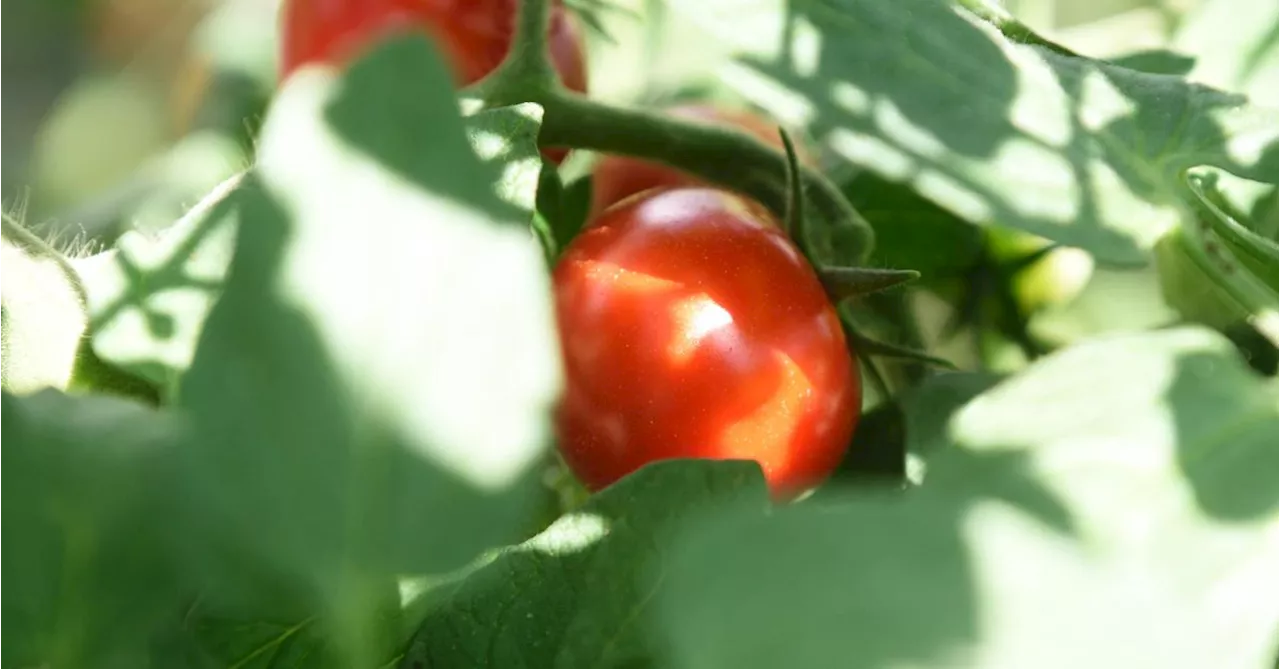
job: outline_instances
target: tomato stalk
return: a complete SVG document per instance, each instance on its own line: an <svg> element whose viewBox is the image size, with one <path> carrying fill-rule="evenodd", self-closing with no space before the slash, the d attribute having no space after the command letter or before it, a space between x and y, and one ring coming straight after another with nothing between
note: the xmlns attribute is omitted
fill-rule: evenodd
<svg viewBox="0 0 1280 669"><path fill-rule="evenodd" d="M503 63L485 78L464 90L464 95L479 98L488 106L505 106L531 102L541 105L544 113L539 141L543 147L575 148L629 156L664 164L700 177L706 181L753 197L782 219L787 216L789 197L786 156L756 139L736 130L693 122L638 109L627 109L593 100L565 89L551 71L545 46L545 32L550 20L548 0L521 0L513 45ZM866 260L875 244L872 228L831 181L818 171L802 166L799 174L803 190L817 214L834 226L849 226L851 247L858 261Z"/></svg>
<svg viewBox="0 0 1280 669"><path fill-rule="evenodd" d="M664 164L695 175L707 181L751 196L781 218L785 218L788 204L785 156L755 139L735 130L679 120L646 111L612 107L563 90L549 90L531 101L543 105L544 115L540 138L544 145L586 149L632 156ZM874 245L874 234L870 226L848 202L838 188L817 171L802 167L801 174L805 192L819 215L832 224L850 226L853 233L851 242L859 261L868 257ZM502 104L515 104L517 100L505 100Z"/></svg>
<svg viewBox="0 0 1280 669"><path fill-rule="evenodd" d="M551 20L551 6L548 0L523 0L519 3L512 43L502 62L491 73L465 90L471 95L488 101L494 95L529 97L536 95L538 91L562 88L550 55L547 35ZM520 100L526 102L534 100Z"/></svg>
<svg viewBox="0 0 1280 669"><path fill-rule="evenodd" d="M943 369L956 370L955 364L946 359L931 355L923 351L911 347L894 344L874 339L860 333L853 320L847 313L841 313L840 317L847 337L853 350L867 362L874 357L883 357L922 363Z"/></svg>
<svg viewBox="0 0 1280 669"><path fill-rule="evenodd" d="M817 268L819 277L829 297L836 303L849 299L858 298L915 280L920 277L919 271L911 270L827 266Z"/></svg>

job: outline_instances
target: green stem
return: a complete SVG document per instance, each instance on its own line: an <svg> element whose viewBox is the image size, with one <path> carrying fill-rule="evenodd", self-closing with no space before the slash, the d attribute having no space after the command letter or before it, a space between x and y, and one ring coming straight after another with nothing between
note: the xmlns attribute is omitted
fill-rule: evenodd
<svg viewBox="0 0 1280 669"><path fill-rule="evenodd" d="M550 56L547 37L551 16L549 0L520 0L512 47L504 60L518 66L523 72L536 74L550 81L555 81L555 71Z"/></svg>
<svg viewBox="0 0 1280 669"><path fill-rule="evenodd" d="M506 58L495 71L463 92L466 96L480 98L490 107L535 103L544 108L539 140L540 146L585 149L640 158L677 168L724 188L741 192L761 202L783 221L788 213L788 171L786 155L737 130L672 118L642 110L622 108L594 101L565 89L555 74L547 48L546 34L550 18L549 0L521 0L513 44ZM851 244L859 262L867 260L874 244L873 229L847 201L840 189L819 172L802 166L800 177L802 188L819 215L831 225L851 227Z"/></svg>
<svg viewBox="0 0 1280 669"><path fill-rule="evenodd" d="M487 100L495 94L506 96L529 96L539 90L551 90L561 86L550 56L547 35L550 26L551 10L550 0L519 0L512 44L502 62L492 72L466 89L469 94Z"/></svg>
<svg viewBox="0 0 1280 669"><path fill-rule="evenodd" d="M593 101L565 90L543 91L533 100L494 100L501 105L527 101L539 103L545 109L539 142L546 146L578 148L631 156L665 164L698 176L714 184L749 195L763 204L784 221L788 211L789 195L786 158L784 154L741 132L728 128L677 119L643 110L621 108ZM865 260L874 245L874 234L870 226L848 202L838 188L817 171L802 166L799 175L809 202L825 220L834 224L851 226L859 260Z"/></svg>

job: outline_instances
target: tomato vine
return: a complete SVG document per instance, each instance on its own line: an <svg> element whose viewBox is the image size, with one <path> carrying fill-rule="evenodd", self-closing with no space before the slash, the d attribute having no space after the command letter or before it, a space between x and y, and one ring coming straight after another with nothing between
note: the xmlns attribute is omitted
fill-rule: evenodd
<svg viewBox="0 0 1280 669"><path fill-rule="evenodd" d="M786 155L737 130L682 120L644 110L623 108L593 100L565 89L557 80L548 55L545 32L551 16L549 0L525 0L519 4L514 41L504 61L487 76L464 90L464 95L482 100L485 105L494 107L533 102L544 108L540 139L542 146L577 148L631 156L659 162L688 172L713 183L751 196L780 218L785 218L789 199ZM865 262L874 247L874 230L829 179L812 167L800 166L800 183L812 209L831 226L848 228L849 251L854 261Z"/></svg>

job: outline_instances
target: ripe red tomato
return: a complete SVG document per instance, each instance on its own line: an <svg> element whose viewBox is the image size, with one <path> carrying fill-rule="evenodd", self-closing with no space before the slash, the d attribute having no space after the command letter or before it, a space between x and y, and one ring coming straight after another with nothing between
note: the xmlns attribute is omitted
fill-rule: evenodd
<svg viewBox="0 0 1280 669"><path fill-rule="evenodd" d="M568 246L554 270L555 299L567 385L555 418L560 450L572 471L592 490L600 489L650 461L673 458L753 459L759 462L775 497L787 498L819 483L838 465L851 437L860 411L861 387L838 317L811 267L764 207L744 197L707 187L657 189L613 206Z"/></svg>
<svg viewBox="0 0 1280 669"><path fill-rule="evenodd" d="M423 30L430 34L451 64L459 87L480 79L498 66L511 46L518 0L284 0L280 66L282 79L304 64L315 62L341 63L351 58L362 48L380 36L398 30ZM554 5L548 40L552 60L565 86L580 93L587 90L587 74L582 39L572 18L558 2ZM550 159L561 161L567 151L553 148L544 152Z"/></svg>
<svg viewBox="0 0 1280 669"><path fill-rule="evenodd" d="M706 185L697 178L672 167L627 156L605 155L597 162L593 174L591 217L628 196L656 187ZM780 151L785 150L776 124L752 113L725 109L703 104L670 106L665 112L692 121L701 121L729 126L742 130ZM806 150L795 141L798 157L803 162L813 162Z"/></svg>

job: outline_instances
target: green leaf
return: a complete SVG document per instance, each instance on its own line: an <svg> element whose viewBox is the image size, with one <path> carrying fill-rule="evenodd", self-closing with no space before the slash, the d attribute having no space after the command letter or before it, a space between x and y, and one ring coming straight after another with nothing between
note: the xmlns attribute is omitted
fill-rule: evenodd
<svg viewBox="0 0 1280 669"><path fill-rule="evenodd" d="M496 195L527 215L532 230L539 240L549 261L554 259L555 246L545 221L537 212L536 205L541 196L541 186L546 183L545 173L554 173L554 169L544 169L543 161L536 147L542 113L541 106L530 103L507 107L487 109L466 117L467 136L477 154L484 162L497 168L502 173L496 184Z"/></svg>
<svg viewBox="0 0 1280 669"><path fill-rule="evenodd" d="M568 242L568 236L562 240L556 229L564 226L564 217L561 211L561 204L564 197L564 186L557 167L549 161L545 161L540 173L536 196L536 211L534 219L534 229L542 244L549 264L553 266L560 253Z"/></svg>
<svg viewBox="0 0 1280 669"><path fill-rule="evenodd" d="M325 621L317 616L299 616L274 619L263 617L259 619L221 612L206 597L199 600L182 613L183 629L169 638L169 645L161 650L164 666L254 669L303 669L346 666L334 645L342 636L342 631L325 625ZM388 665L397 660L407 640L401 632L399 607L388 605L385 613L378 620L376 646L378 662L367 669Z"/></svg>
<svg viewBox="0 0 1280 669"><path fill-rule="evenodd" d="M849 182L843 189L850 202L867 220L875 231L877 241L872 260L879 266L895 268L913 269L921 273L921 283L926 284L963 275L978 261L983 241L980 229L925 199L905 185L885 180L869 172L863 172Z"/></svg>
<svg viewBox="0 0 1280 669"><path fill-rule="evenodd" d="M738 461L678 460L651 463L592 497L583 507L564 516L535 538L505 551L455 584L432 595L437 598L405 656L402 667L554 667L645 666L650 654L647 639L652 594L661 584L668 536L687 518L749 498L758 502L752 509L769 505L764 480L757 463Z"/></svg>
<svg viewBox="0 0 1280 669"><path fill-rule="evenodd" d="M1173 49L1196 56L1196 65L1188 75L1191 80L1217 87L1247 94L1257 104L1275 107L1279 104L1277 82L1280 77L1280 32L1276 28L1280 15L1275 3L1265 0L1207 0L1198 5L1183 19L1170 43Z"/></svg>
<svg viewBox="0 0 1280 669"><path fill-rule="evenodd" d="M1277 459L1276 381L1255 376L1225 338L1199 327L1184 327L1160 332L1101 337L1050 357L979 397L954 416L948 427L952 441L970 450L993 451L1025 445L1040 477L1073 505L1081 523L1098 523L1098 529L1120 530L1125 521L1107 515L1105 507L1086 504L1097 491L1087 478L1094 467L1134 468L1132 475L1146 478L1146 490L1112 490L1114 494L1135 499L1109 507L1172 511L1151 506L1164 495L1171 501L1190 493L1180 504L1199 522L1221 521L1271 523L1276 510ZM1063 397L1049 410L1046 400Z"/></svg>
<svg viewBox="0 0 1280 669"><path fill-rule="evenodd" d="M720 515L685 531L655 600L664 666L748 669L754 667L903 666L1160 668L1255 668L1273 660L1277 542L1277 386L1248 372L1228 342L1206 330L1188 328L1100 339L1049 357L968 402L937 431L951 442L933 457L924 485L905 495L848 494L839 502L791 507L766 517L741 512Z"/></svg>
<svg viewBox="0 0 1280 669"><path fill-rule="evenodd" d="M533 201L503 179L503 166L476 158L452 94L452 79L430 43L419 35L387 40L338 78L320 68L291 75L270 109L259 145L259 165L240 188L239 231L223 294L210 313L178 397L193 426L187 464L193 498L215 513L220 525L209 541L240 548L285 584L315 598L319 618L334 634L336 665L367 666L378 660L381 606L385 585L401 574L428 574L455 568L488 547L512 541L531 510L539 457L547 440L549 409L560 388L559 358L546 269L522 209L496 195L501 188L517 202Z"/></svg>
<svg viewBox="0 0 1280 669"><path fill-rule="evenodd" d="M888 180L904 183L964 220L1015 227L1069 246L1082 247L1106 263L1142 265L1156 239L1178 221L1177 188L1180 172L1197 165L1212 165L1249 179L1276 183L1274 152L1278 124L1275 110L1246 107L1242 97L1193 86L1173 77L1151 75L1009 41L992 27L938 0L837 0L784 3L779 0L722 0L679 5L706 29L738 49L739 58L720 72L725 81L787 123L803 124L839 156Z"/></svg>
<svg viewBox="0 0 1280 669"><path fill-rule="evenodd" d="M573 240L585 224L591 201L592 180L589 175L578 178L566 184L562 182L559 173L554 169L544 169L543 178L538 191L538 208L548 222L558 249L563 249Z"/></svg>
<svg viewBox="0 0 1280 669"><path fill-rule="evenodd" d="M1184 75L1191 71L1196 62L1196 58L1165 49L1152 49L1130 53L1124 56L1109 59L1110 63L1122 67L1152 74Z"/></svg>
<svg viewBox="0 0 1280 669"><path fill-rule="evenodd" d="M67 396L51 389L21 398L3 393L4 507L5 574L11 578L3 600L4 665L103 668L145 667L151 631L166 617L178 613L180 602L171 548L184 529L172 511L180 489L174 478L172 447L178 442L175 421L134 402L115 398Z"/></svg>
<svg viewBox="0 0 1280 669"><path fill-rule="evenodd" d="M1141 271L1095 269L1079 295L1067 303L1032 316L1030 328L1037 340L1045 342L1056 348L1099 334L1157 329L1177 320L1179 314L1166 304L1160 292L1158 275L1154 267Z"/></svg>
<svg viewBox="0 0 1280 669"><path fill-rule="evenodd" d="M929 458L947 447L946 423L952 414L970 400L998 383L1002 378L994 374L971 372L941 372L933 375L861 416L851 444L836 473L836 479L857 482L872 480L919 484L926 474ZM841 485L829 485L817 491L820 496L829 497L842 494Z"/></svg>
<svg viewBox="0 0 1280 669"><path fill-rule="evenodd" d="M0 383L7 392L28 393L49 387L65 389L71 381L80 341L85 332L86 322L84 290L77 277L64 258L16 221L5 215L3 237L0 241L0 256L3 260L4 280L0 296Z"/></svg>
<svg viewBox="0 0 1280 669"><path fill-rule="evenodd" d="M85 337L80 340L72 375L67 387L68 391L74 393L95 393L130 398L152 406L160 406L164 399L160 394L160 389L151 383L101 359L92 348L91 338Z"/></svg>
<svg viewBox="0 0 1280 669"><path fill-rule="evenodd" d="M278 623L209 619L203 619L199 624L204 637L203 641L210 656L209 661L217 666L253 668L276 668L312 666L323 657L324 640L316 637L316 620L310 619L288 623Z"/></svg>
<svg viewBox="0 0 1280 669"><path fill-rule="evenodd" d="M933 376L920 385L908 390L900 400L904 412L907 436L907 451L927 458L946 448L949 441L947 422L953 413L973 399L1001 381L1001 377L995 374L982 372L945 372Z"/></svg>
<svg viewBox="0 0 1280 669"><path fill-rule="evenodd" d="M137 230L124 233L112 250L72 261L86 288L92 351L104 361L156 386L164 397L171 397L183 372L190 366L196 343L212 304L220 293L235 240L240 204L237 189L243 176L237 175L219 185L178 222L153 236Z"/></svg>
<svg viewBox="0 0 1280 669"><path fill-rule="evenodd" d="M133 230L123 235L114 249L72 262L85 284L91 316L93 351L107 362L157 385L167 397L176 387L180 377L190 365L196 341L210 308L222 289L238 223L239 204L236 189L243 175L237 175L219 185L183 218L155 235ZM533 104L482 111L467 118L467 136L491 173L500 173L494 188L499 197L531 215L539 162L536 146L540 108Z"/></svg>
<svg viewBox="0 0 1280 669"><path fill-rule="evenodd" d="M495 194L531 217L534 210L542 161L537 148L537 140L543 111L537 104L527 103L514 106L486 109L465 118L467 136L479 158L500 173Z"/></svg>

